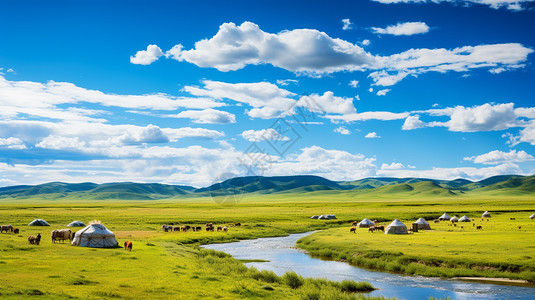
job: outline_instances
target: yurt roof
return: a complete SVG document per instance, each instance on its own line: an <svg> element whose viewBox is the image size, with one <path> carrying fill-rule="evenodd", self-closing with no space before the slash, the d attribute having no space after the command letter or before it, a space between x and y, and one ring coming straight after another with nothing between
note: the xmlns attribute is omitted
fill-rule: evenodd
<svg viewBox="0 0 535 300"><path fill-rule="evenodd" d="M429 225L429 224L425 219L421 218L418 219L418 220L413 223L420 224L422 224Z"/></svg>
<svg viewBox="0 0 535 300"><path fill-rule="evenodd" d="M457 221L460 219L456 216L455 216L451 218L450 221Z"/></svg>
<svg viewBox="0 0 535 300"><path fill-rule="evenodd" d="M48 222L42 219L36 219L34 220L27 225L29 226L50 226Z"/></svg>
<svg viewBox="0 0 535 300"><path fill-rule="evenodd" d="M404 224L400 221L397 219L396 219L388 226L402 226L406 227L405 224Z"/></svg>
<svg viewBox="0 0 535 300"><path fill-rule="evenodd" d="M67 225L69 227L85 227L86 225L82 222L78 220L76 220L72 222Z"/></svg>
<svg viewBox="0 0 535 300"><path fill-rule="evenodd" d="M450 216L446 213L445 213L439 218L450 218Z"/></svg>
<svg viewBox="0 0 535 300"><path fill-rule="evenodd" d="M468 220L469 222L470 218L469 218L465 215L463 216L459 219L459 221L463 221Z"/></svg>
<svg viewBox="0 0 535 300"><path fill-rule="evenodd" d="M532 219L535 219L535 213L533 214L528 218Z"/></svg>
<svg viewBox="0 0 535 300"><path fill-rule="evenodd" d="M363 219L363 220L358 223L361 224L368 225L372 225L375 223L370 220L366 218Z"/></svg>
<svg viewBox="0 0 535 300"><path fill-rule="evenodd" d="M487 211L485 211L482 215L482 217L490 217L490 213Z"/></svg>

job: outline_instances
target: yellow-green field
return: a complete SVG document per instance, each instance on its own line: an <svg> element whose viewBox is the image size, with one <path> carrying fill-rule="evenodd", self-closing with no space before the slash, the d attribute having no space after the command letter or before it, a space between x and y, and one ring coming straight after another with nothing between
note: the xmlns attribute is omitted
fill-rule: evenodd
<svg viewBox="0 0 535 300"><path fill-rule="evenodd" d="M323 230L304 239L300 245L314 253L361 264L350 259L369 252L365 266L400 272L421 273L420 266L425 266L425 276L460 276L450 270L460 270L462 275L519 278L533 280L535 271L535 220L526 219L535 207L535 200L530 197L471 197L465 196L427 199L396 198L386 197L381 199L365 198L349 193L314 192L305 194L256 195L246 197L237 205L218 205L210 198L149 201L82 201L27 199L23 201L0 202L0 224L11 224L22 229L20 234L0 234L0 298L32 297L39 294L43 298L167 298L178 299L213 298L231 299L240 298L303 298L356 297L336 284L317 281L277 277L273 274L248 269L238 261L216 252L198 249L199 244L288 234L313 230ZM458 215L479 216L486 209L494 215L491 221L482 223L483 231L478 231L467 224L464 229L450 227L445 223L431 225L437 230L405 236L388 236L381 233L369 234L362 229L356 234L349 234L349 222L364 218L377 219L385 223L395 218L405 221L423 217L427 219L434 218L445 212ZM120 244L127 240L133 241L133 252L127 252L121 249L91 249L71 246L67 244L51 244L50 230L64 228L72 220L80 220L87 223L95 218L115 233ZM160 230L162 224L204 225L209 222L219 225L230 225L228 233L212 232L165 233ZM27 223L36 218L42 218L50 223L51 227L28 227ZM28 245L27 237L39 233L44 236L40 246ZM335 214L339 219L327 221L310 219L310 215ZM396 258L395 263L404 262L413 269L399 269L388 262L391 256ZM427 267L431 260L442 268ZM302 280L298 287L288 283ZM412 257L418 257L423 262L413 262ZM510 221L509 217L516 217L517 221ZM242 226L231 226L238 221ZM330 252L317 252L317 248Z"/></svg>

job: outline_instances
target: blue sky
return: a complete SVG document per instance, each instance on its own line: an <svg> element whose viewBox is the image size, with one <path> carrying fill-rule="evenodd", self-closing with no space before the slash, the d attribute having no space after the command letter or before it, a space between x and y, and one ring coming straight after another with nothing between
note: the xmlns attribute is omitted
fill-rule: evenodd
<svg viewBox="0 0 535 300"><path fill-rule="evenodd" d="M0 186L42 183L52 181L79 182L137 181L204 186L229 176L314 174L334 180L351 180L377 176L480 179L499 174L533 174L535 167L535 108L533 96L535 34L535 0L364 0L360 1L150 1L13 1L0 3L0 163Z"/></svg>

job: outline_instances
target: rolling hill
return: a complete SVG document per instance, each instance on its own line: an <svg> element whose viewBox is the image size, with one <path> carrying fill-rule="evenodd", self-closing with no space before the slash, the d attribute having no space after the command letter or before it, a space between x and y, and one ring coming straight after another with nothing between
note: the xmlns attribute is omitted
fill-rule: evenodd
<svg viewBox="0 0 535 300"><path fill-rule="evenodd" d="M72 199L89 200L121 199L128 200L151 200L171 198L194 197L204 197L251 193L262 194L282 194L330 191L335 193L339 191L345 193L384 196L407 195L420 195L429 197L438 196L455 196L460 194L473 192L497 195L519 195L535 193L535 176L524 176L514 175L496 176L475 182L464 179L446 180L437 180L421 178L365 178L360 180L339 182L332 181L319 176L305 175L297 176L279 176L269 177L257 176L233 178L202 188L154 183L140 183L124 182L99 184L87 182L83 183L72 183L54 182L37 185L24 185L4 187L0 188L0 199L34 198L39 197L45 199L68 198Z"/></svg>

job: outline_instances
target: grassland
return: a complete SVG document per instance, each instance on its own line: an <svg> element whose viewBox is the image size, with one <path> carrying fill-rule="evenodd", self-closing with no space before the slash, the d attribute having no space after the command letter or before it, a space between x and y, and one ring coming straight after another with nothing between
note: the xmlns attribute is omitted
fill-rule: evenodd
<svg viewBox="0 0 535 300"><path fill-rule="evenodd" d="M300 245L314 253L319 249L331 251L317 254L335 259L344 259L356 264L361 264L350 259L360 257L359 250L377 254L369 260L377 263L367 266L386 270L411 273L410 269L389 268L389 256L381 253L393 253L397 263L406 262L410 266L425 267L425 276L451 276L437 273L441 268L427 268L427 263L434 260L450 264L453 270L469 270L463 276L481 276L519 278L532 280L535 269L531 258L535 256L533 240L534 225L526 219L535 206L535 200L527 195L510 197L478 195L449 197L406 196L386 193L382 196L359 194L349 191L324 191L297 194L247 195L237 205L219 205L210 198L188 199L181 198L152 201L82 200L27 198L21 201L16 199L0 202L0 224L12 224L21 229L20 235L0 234L0 297L9 299L39 295L43 298L171 298L176 299L219 298L223 299L250 298L328 299L334 297L347 298L355 297L345 285L319 280L303 279L290 274L282 277L246 268L241 262L220 253L200 249L197 245L317 230L321 231L303 240ZM349 235L348 222L366 217L386 222L394 219L411 220L421 217L431 219L443 213L477 215L486 210L493 212L492 226L478 232L467 227L464 232L441 223L433 232L420 233L403 237L361 232ZM49 231L62 227L74 220L88 221L98 219L117 235L119 243L129 240L134 241L134 249L130 253L120 249L90 249L50 243ZM224 225L240 222L242 227L230 226L228 233L212 232L165 233L160 230L162 224L202 225L208 222ZM39 232L44 236L41 246L29 246L25 238ZM33 218L42 218L50 223L51 227L26 227ZM335 214L339 219L327 221L310 219L310 215ZM508 220L509 216L515 216L523 230L512 231ZM487 269L478 270L484 261L500 270ZM422 257L424 264L412 261L413 256ZM491 245L484 248L483 242Z"/></svg>

